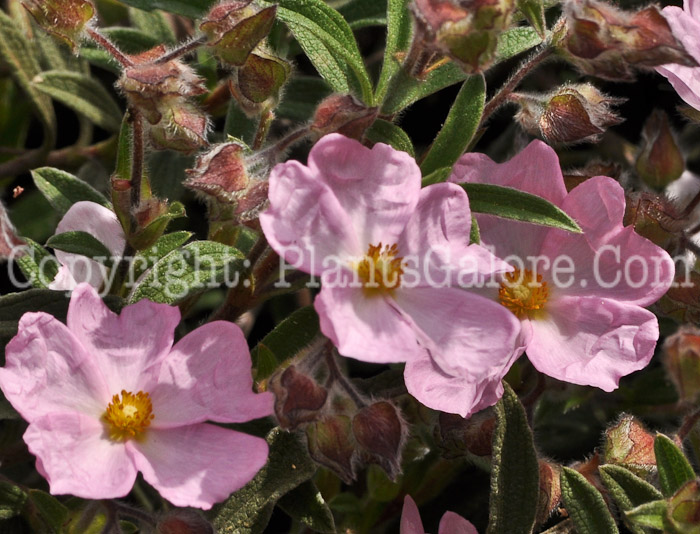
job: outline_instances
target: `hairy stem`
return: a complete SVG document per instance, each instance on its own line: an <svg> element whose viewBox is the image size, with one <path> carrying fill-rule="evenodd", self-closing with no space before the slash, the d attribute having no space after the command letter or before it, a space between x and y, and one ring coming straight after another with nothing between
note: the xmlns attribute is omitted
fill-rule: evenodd
<svg viewBox="0 0 700 534"><path fill-rule="evenodd" d="M131 188L131 206L135 209L139 207L141 192L141 184L143 176L144 151L143 126L143 120L141 114L133 108L130 112L132 124L132 157L131 178L130 182Z"/></svg>
<svg viewBox="0 0 700 534"><path fill-rule="evenodd" d="M88 35L100 46L105 50L124 68L133 66L133 61L119 50L114 43L97 30L89 27L87 30Z"/></svg>
<svg viewBox="0 0 700 534"><path fill-rule="evenodd" d="M205 43L207 39L204 35L181 44L177 47L167 52L155 61L156 64L163 64L188 54L195 50Z"/></svg>

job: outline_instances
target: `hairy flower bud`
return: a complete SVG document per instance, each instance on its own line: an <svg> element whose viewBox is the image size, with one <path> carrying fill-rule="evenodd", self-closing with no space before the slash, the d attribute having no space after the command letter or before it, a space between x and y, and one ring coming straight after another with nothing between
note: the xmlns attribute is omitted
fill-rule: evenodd
<svg viewBox="0 0 700 534"><path fill-rule="evenodd" d="M351 417L342 415L328 416L306 427L306 432L310 456L317 462L334 471L344 482L351 484L356 478L356 467L357 459L356 450L357 444L353 436Z"/></svg>
<svg viewBox="0 0 700 534"><path fill-rule="evenodd" d="M543 460L539 460L539 492L537 514L537 523L541 525L556 510L561 500L561 492L560 475L562 470L560 465Z"/></svg>
<svg viewBox="0 0 700 534"><path fill-rule="evenodd" d="M156 534L214 534L214 529L211 523L204 518L201 514L193 510L181 509L177 509L169 512L162 517L156 524Z"/></svg>
<svg viewBox="0 0 700 534"><path fill-rule="evenodd" d="M414 0L409 6L414 16L416 24L416 37L423 45L452 59L467 73L481 72L486 69L494 62L497 42L499 34L508 27L515 7L515 0Z"/></svg>
<svg viewBox="0 0 700 534"><path fill-rule="evenodd" d="M275 395L275 414L282 428L289 430L297 428L300 424L312 422L320 419L322 410L328 397L328 391L316 383L313 379L297 370L295 366L291 365L282 372L273 376L269 384L269 388Z"/></svg>
<svg viewBox="0 0 700 534"><path fill-rule="evenodd" d="M678 392L680 401L694 403L700 394L700 329L692 326L683 326L673 335L667 338L663 346L663 363Z"/></svg>
<svg viewBox="0 0 700 534"><path fill-rule="evenodd" d="M158 105L162 113L161 120L150 127L150 139L157 149L170 149L186 153L192 153L208 145L207 134L209 127L209 120L207 115L194 105L181 98L165 99Z"/></svg>
<svg viewBox="0 0 700 534"><path fill-rule="evenodd" d="M395 480L400 471L402 451L408 432L400 412L393 404L387 401L379 401L361 409L352 420L352 429L356 440L361 447L368 462L375 463L381 466L391 479Z"/></svg>
<svg viewBox="0 0 700 534"><path fill-rule="evenodd" d="M263 109L273 107L278 100L280 91L291 74L291 67L289 62L256 48L254 53L249 55L244 65L234 70L229 81L229 87L232 94L240 104L243 111L251 115L259 114Z"/></svg>
<svg viewBox="0 0 700 534"><path fill-rule="evenodd" d="M655 110L646 121L642 133L642 142L636 162L636 169L643 181L654 189L661 190L669 184L679 178L685 169L685 164L683 156L678 146L670 126L666 113L660 110Z"/></svg>
<svg viewBox="0 0 700 534"><path fill-rule="evenodd" d="M526 131L542 138L550 144L568 144L582 142L597 142L607 128L620 123L623 119L610 110L611 105L621 103L621 99L606 96L591 84L573 84L561 87L546 95L515 93L509 97L521 107L514 117Z"/></svg>
<svg viewBox="0 0 700 534"><path fill-rule="evenodd" d="M313 133L320 138L325 135L334 132L340 133L348 137L360 140L366 131L376 119L378 112L378 108L369 108L351 95L334 94L329 96L319 103L313 118L310 128Z"/></svg>
<svg viewBox="0 0 700 534"><path fill-rule="evenodd" d="M595 0L567 0L564 7L567 24L566 33L558 43L561 53L571 61L584 73L605 79L630 81L634 79L633 68L650 67L670 63L676 63L688 66L696 66L696 62L685 50L682 45L673 35L669 25L656 6L650 6L636 12L627 12L618 9L609 4Z"/></svg>
<svg viewBox="0 0 700 534"><path fill-rule="evenodd" d="M21 3L31 14L40 26L45 30L70 46L73 52L77 52L79 44L86 26L95 15L95 8L89 0L25 0Z"/></svg>
<svg viewBox="0 0 700 534"><path fill-rule="evenodd" d="M483 410L466 419L458 415L441 412L438 418L438 429L440 445L443 450L443 455L447 457L458 457L470 454L481 457L492 456L492 439L496 420L492 410Z"/></svg>
<svg viewBox="0 0 700 534"><path fill-rule="evenodd" d="M654 437L638 420L631 416L625 414L617 424L607 429L605 434L604 453L605 462L622 466L642 477L646 477L655 469L656 465L654 450Z"/></svg>

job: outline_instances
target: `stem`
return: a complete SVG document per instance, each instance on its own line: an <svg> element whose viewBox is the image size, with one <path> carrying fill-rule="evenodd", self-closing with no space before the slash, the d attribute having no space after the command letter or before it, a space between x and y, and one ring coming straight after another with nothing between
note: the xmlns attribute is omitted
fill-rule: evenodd
<svg viewBox="0 0 700 534"><path fill-rule="evenodd" d="M252 148L254 150L258 150L261 148L265 141L269 132L271 125L275 118L274 112L266 107L261 114L255 136Z"/></svg>
<svg viewBox="0 0 700 534"><path fill-rule="evenodd" d="M100 46L104 49L124 68L130 67L134 65L133 61L120 51L107 37L103 35L97 30L88 27L87 30L89 36Z"/></svg>
<svg viewBox="0 0 700 534"><path fill-rule="evenodd" d="M141 183L143 175L144 148L143 131L143 121L140 112L135 109L131 109L130 112L132 123L132 157L131 178L130 182L131 188L131 204L134 209L138 208L140 203L141 187Z"/></svg>
<svg viewBox="0 0 700 534"><path fill-rule="evenodd" d="M698 205L700 202L700 190L686 207L683 211L681 215L681 218L689 216L694 210Z"/></svg>
<svg viewBox="0 0 700 534"><path fill-rule="evenodd" d="M292 132L278 141L274 144L258 152L251 157L251 160L265 160L269 163L276 163L277 155L283 152L293 144L307 136L310 132L309 127L303 127Z"/></svg>
<svg viewBox="0 0 700 534"><path fill-rule="evenodd" d="M176 48L167 52L155 61L156 64L163 64L183 56L195 50L206 42L207 38L204 36L193 39L180 45Z"/></svg>
<svg viewBox="0 0 700 534"><path fill-rule="evenodd" d="M700 418L700 408L689 414L685 417L681 426L678 432L678 438L682 441L686 438Z"/></svg>
<svg viewBox="0 0 700 534"><path fill-rule="evenodd" d="M503 105L508 97L522 80L528 74L536 67L552 54L553 48L546 43L541 49L536 52L524 61L513 75L496 93L485 106L480 126L483 126L493 112Z"/></svg>
<svg viewBox="0 0 700 534"><path fill-rule="evenodd" d="M340 369L336 359L336 352L329 341L325 348L325 352L324 354L330 375L329 378L329 382L337 381L359 408L364 408L366 404L357 391Z"/></svg>

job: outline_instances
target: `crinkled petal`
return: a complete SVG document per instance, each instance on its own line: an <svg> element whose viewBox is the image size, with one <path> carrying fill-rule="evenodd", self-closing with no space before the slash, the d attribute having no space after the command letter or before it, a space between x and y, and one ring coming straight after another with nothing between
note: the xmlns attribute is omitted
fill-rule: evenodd
<svg viewBox="0 0 700 534"><path fill-rule="evenodd" d="M531 321L533 332L532 339L527 348L527 355L538 370L557 379L575 384L596 386L606 391L616 390L620 378L645 367L652 357L659 335L658 323L654 314L640 307L607 299L596 298L565 297L549 303L548 318Z"/></svg>
<svg viewBox="0 0 700 534"><path fill-rule="evenodd" d="M359 256L367 250L361 246L353 222L331 188L320 177L317 170L308 168L295 161L290 161L274 167L269 180L269 208L260 215L260 222L264 233L272 248L292 266L305 272L320 275L325 269L323 263L324 259L331 257L345 258Z"/></svg>
<svg viewBox="0 0 700 534"><path fill-rule="evenodd" d="M155 417L152 424L154 428L181 426L208 420L220 422L241 422L269 415L273 412L274 397L270 392L255 394L252 390L251 359L245 337L237 325L224 321L214 321L198 328L187 335L177 343L162 365L157 385L150 391Z"/></svg>
<svg viewBox="0 0 700 534"><path fill-rule="evenodd" d="M472 523L455 513L450 511L446 511L442 518L439 525L439 534L478 534L478 532Z"/></svg>
<svg viewBox="0 0 700 534"><path fill-rule="evenodd" d="M700 2L697 0L684 0L684 10L689 13L696 21L700 21Z"/></svg>
<svg viewBox="0 0 700 534"><path fill-rule="evenodd" d="M331 134L324 137L312 148L308 159L309 167L331 188L352 221L364 253L370 244L376 245L380 242L385 245L396 243L418 201L421 185L421 172L414 159L405 152L398 151L386 144L378 143L370 150L357 141L338 134Z"/></svg>
<svg viewBox="0 0 700 534"><path fill-rule="evenodd" d="M245 485L267 463L268 445L264 439L208 424L196 424L172 429L149 429L146 438L140 441L128 441L127 445L135 463L147 482L157 489L160 494L176 506L189 506L208 509Z"/></svg>
<svg viewBox="0 0 700 534"><path fill-rule="evenodd" d="M117 394L123 389L134 393L140 390L147 391L154 385L162 359L169 353L173 343L174 331L180 319L180 313L177 307L154 303L145 299L124 308L119 316L109 310L92 287L84 283L75 289L70 302L66 324L89 353L93 354L106 380L111 394Z"/></svg>
<svg viewBox="0 0 700 534"><path fill-rule="evenodd" d="M75 288L77 284L77 282L72 273L71 268L64 264L60 266L56 275L52 281L48 284L48 288L54 290L60 290L69 291ZM101 284L102 279L96 279L96 284ZM86 281L90 284L90 280L82 280ZM94 288L97 287L92 284Z"/></svg>
<svg viewBox="0 0 700 534"><path fill-rule="evenodd" d="M319 315L321 331L332 340L341 355L364 361L379 363L401 362L409 360L422 350L418 345L412 324L398 310L391 300L381 295L367 296L362 288L329 287L324 285L315 300L315 308Z"/></svg>
<svg viewBox="0 0 700 534"><path fill-rule="evenodd" d="M88 413L97 418L105 410L110 398L106 383L96 363L94 354L86 350L68 328L48 313L25 313L19 321L18 333L6 346L6 366L0 369L0 387L8 400L27 421L32 422L42 416L59 411Z"/></svg>
<svg viewBox="0 0 700 534"><path fill-rule="evenodd" d="M400 534L425 534L419 511L415 502L409 495L405 495L400 527Z"/></svg>
<svg viewBox="0 0 700 534"><path fill-rule="evenodd" d="M133 462L127 453L124 443L111 441L105 435L105 428L98 419L77 413L56 413L32 421L24 435L24 439L31 453L37 456L37 470L49 481L51 494L69 494L88 499L105 499L122 497L128 494L133 486L137 472Z"/></svg>

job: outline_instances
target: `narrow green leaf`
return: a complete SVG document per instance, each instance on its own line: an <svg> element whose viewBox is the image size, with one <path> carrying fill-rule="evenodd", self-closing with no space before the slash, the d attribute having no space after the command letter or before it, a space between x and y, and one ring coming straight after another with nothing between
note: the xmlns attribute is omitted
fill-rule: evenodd
<svg viewBox="0 0 700 534"><path fill-rule="evenodd" d="M480 123L484 108L486 87L484 77L480 75L472 75L463 84L449 112L445 122L421 164L421 172L426 175L442 167L452 166L468 147L474 136Z"/></svg>
<svg viewBox="0 0 700 534"><path fill-rule="evenodd" d="M668 505L667 501L663 500L658 500L643 504L631 510L625 512L625 516L634 524L643 527L649 527L660 530L665 531L666 527L666 516Z"/></svg>
<svg viewBox="0 0 700 534"><path fill-rule="evenodd" d="M599 470L602 480L619 509L624 512L651 501L657 500L663 498L662 494L653 486L623 467L610 464L600 466ZM628 528L635 534L645 534L644 530L633 524L625 517Z"/></svg>
<svg viewBox="0 0 700 534"><path fill-rule="evenodd" d="M496 52L497 61L504 61L536 46L542 43L543 39L533 27L517 27L505 31L499 35Z"/></svg>
<svg viewBox="0 0 700 534"><path fill-rule="evenodd" d="M91 234L81 231L71 231L53 235L47 242L45 246L66 252L86 256L97 261L106 262L111 257L111 253L107 247Z"/></svg>
<svg viewBox="0 0 700 534"><path fill-rule="evenodd" d="M133 260L132 274L134 281L140 277L143 273L154 265L159 260L169 253L181 246L193 236L193 233L186 231L179 231L161 236L152 246L138 253Z"/></svg>
<svg viewBox="0 0 700 534"><path fill-rule="evenodd" d="M95 124L110 132L118 132L122 117L122 113L118 105L109 93L100 83L86 75L76 72L54 70L42 72L32 80L34 87L70 108L84 116Z"/></svg>
<svg viewBox="0 0 700 534"><path fill-rule="evenodd" d="M488 184L462 183L461 185L466 191L469 197L471 212L490 214L505 218L553 227L581 234L581 229L575 221L559 208L543 198L511 188Z"/></svg>
<svg viewBox="0 0 700 534"><path fill-rule="evenodd" d="M370 26L378 26L387 24L387 0L352 0L338 9L338 10L348 23L351 29L355 30Z"/></svg>
<svg viewBox="0 0 700 534"><path fill-rule="evenodd" d="M306 448L294 434L275 428L268 434L267 439L270 449L267 463L245 487L235 493L224 503L215 507L212 513L214 527L219 534L249 534L262 531L252 529L260 527L259 514L268 507L290 491L311 478L316 471L316 465L309 457Z"/></svg>
<svg viewBox="0 0 700 534"><path fill-rule="evenodd" d="M337 531L332 513L315 484L310 480L303 483L282 497L277 504L283 511L293 519L300 522L308 527L315 532L333 534Z"/></svg>
<svg viewBox="0 0 700 534"><path fill-rule="evenodd" d="M155 302L173 304L193 294L217 287L224 283L231 286L238 282L239 273L242 268L244 257L242 253L235 248L211 241L195 241L166 255L155 264L133 288L128 300L133 303L145 298Z"/></svg>
<svg viewBox="0 0 700 534"><path fill-rule="evenodd" d="M532 435L524 408L514 391L504 382L504 395L495 407L496 417L496 425L493 438L493 465L491 475L491 493L489 501L489 522L487 534L531 534L534 525L537 509L539 490L539 468Z"/></svg>
<svg viewBox="0 0 700 534"><path fill-rule="evenodd" d="M119 0L124 4L143 10L150 11L158 9L195 19L200 18L207 13L211 6L216 3L216 0Z"/></svg>
<svg viewBox="0 0 700 534"><path fill-rule="evenodd" d="M28 238L23 238L27 245L26 254L15 259L15 261L28 281L36 288L47 288L58 272L59 265L55 257L39 244Z"/></svg>
<svg viewBox="0 0 700 534"><path fill-rule="evenodd" d="M73 204L79 201L91 201L102 205L111 209L109 201L102 195L88 184L68 173L59 169L48 167L43 167L30 172L36 186L46 198L54 209L64 215Z"/></svg>
<svg viewBox="0 0 700 534"><path fill-rule="evenodd" d="M480 232L477 220L473 215L472 218L472 223L470 231L470 244L480 244Z"/></svg>
<svg viewBox="0 0 700 534"><path fill-rule="evenodd" d="M132 134L132 126L129 120L129 115L125 114L122 120L118 140L116 164L114 177L123 180L129 181L131 177L132 155L131 156Z"/></svg>
<svg viewBox="0 0 700 534"><path fill-rule="evenodd" d="M546 32L545 9L543 0L518 0L516 4L518 8L535 30L540 37L544 39Z"/></svg>
<svg viewBox="0 0 700 534"><path fill-rule="evenodd" d="M413 157L415 157L415 152L410 138L406 132L398 126L388 121L381 119L377 119L371 127L366 131L365 136L373 143L381 142L390 145L397 150L406 152Z"/></svg>
<svg viewBox="0 0 700 534"><path fill-rule="evenodd" d="M654 449L657 465L659 480L662 492L665 497L670 497L687 482L694 479L695 475L691 465L679 447L668 437L659 433L656 437L654 443Z"/></svg>
<svg viewBox="0 0 700 534"><path fill-rule="evenodd" d="M51 532L57 534L61 533L69 513L67 508L54 497L49 494L37 489L31 489L29 492L29 499L26 505L32 509L29 513L34 512L45 528L41 528L43 532Z"/></svg>
<svg viewBox="0 0 700 534"><path fill-rule="evenodd" d="M572 469L563 467L560 477L561 482L562 500L579 534L618 534L619 532L615 523L600 492L586 480L584 476Z"/></svg>
<svg viewBox="0 0 700 534"><path fill-rule="evenodd" d="M377 102L382 102L386 96L390 81L401 68L401 63L396 56L398 52L406 52L410 45L412 27L413 23L408 7L408 0L387 0L387 35L382 68L376 90L375 97Z"/></svg>
<svg viewBox="0 0 700 534"><path fill-rule="evenodd" d="M168 44L176 44L177 38L172 27L162 12L154 11L150 12L134 8L129 8L129 17L134 27L139 30L153 36L158 42Z"/></svg>
<svg viewBox="0 0 700 534"><path fill-rule="evenodd" d="M422 187L438 183L444 182L448 178L451 173L452 169L451 167L442 167L432 172L426 176L422 180Z"/></svg>

